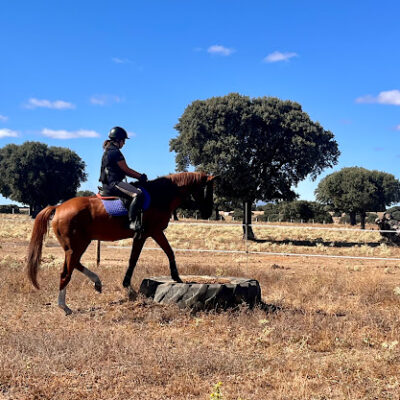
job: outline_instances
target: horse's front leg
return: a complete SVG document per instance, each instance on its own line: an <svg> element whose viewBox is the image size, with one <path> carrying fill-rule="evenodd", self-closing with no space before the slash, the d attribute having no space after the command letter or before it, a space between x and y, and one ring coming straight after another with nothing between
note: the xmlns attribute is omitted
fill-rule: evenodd
<svg viewBox="0 0 400 400"><path fill-rule="evenodd" d="M144 244L147 238L139 238L141 239L133 238L133 242L129 261L129 265L124 278L123 283L123 287L127 289L128 293L129 299L135 300L137 296L137 292L132 288L131 284L131 280L133 273L134 269L136 265Z"/></svg>
<svg viewBox="0 0 400 400"><path fill-rule="evenodd" d="M182 281L179 275L176 264L175 259L174 253L168 241L163 232L164 231L160 231L158 232L153 234L152 236L153 238L156 242L163 250L167 256L169 260L170 266L171 278L177 282L182 283Z"/></svg>

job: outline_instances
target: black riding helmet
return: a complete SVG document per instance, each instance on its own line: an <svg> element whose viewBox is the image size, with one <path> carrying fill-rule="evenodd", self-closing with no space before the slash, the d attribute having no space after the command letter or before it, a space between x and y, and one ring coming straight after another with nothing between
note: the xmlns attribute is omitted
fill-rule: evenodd
<svg viewBox="0 0 400 400"><path fill-rule="evenodd" d="M128 136L127 132L122 128L117 126L118 127L113 127L110 131L108 137L112 140L118 141L122 140L129 139Z"/></svg>

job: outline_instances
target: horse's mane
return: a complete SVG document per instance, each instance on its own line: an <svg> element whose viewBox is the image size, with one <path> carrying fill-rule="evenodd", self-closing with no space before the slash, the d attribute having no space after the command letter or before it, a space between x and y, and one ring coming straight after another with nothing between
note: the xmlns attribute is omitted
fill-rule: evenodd
<svg viewBox="0 0 400 400"><path fill-rule="evenodd" d="M206 180L207 176L204 172L182 172L180 173L170 174L165 177L169 179L178 186L190 186L193 184L200 184L204 182Z"/></svg>
<svg viewBox="0 0 400 400"><path fill-rule="evenodd" d="M178 195L180 187L189 187L193 185L201 184L207 180L207 175L202 172L183 172L166 175L147 182L142 186L150 193L152 206L154 206L162 209L167 208L171 201Z"/></svg>

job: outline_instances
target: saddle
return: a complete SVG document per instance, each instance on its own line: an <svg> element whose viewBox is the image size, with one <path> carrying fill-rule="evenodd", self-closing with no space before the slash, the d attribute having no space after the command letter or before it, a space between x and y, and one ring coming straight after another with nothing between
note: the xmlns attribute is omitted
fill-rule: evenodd
<svg viewBox="0 0 400 400"><path fill-rule="evenodd" d="M102 202L104 206L107 213L112 216L124 216L128 215L128 211L129 205L131 199L122 198L122 197L104 195L100 189L96 195ZM142 210L145 211L150 207L151 197L147 190L140 186L137 187L142 191L143 195L143 199Z"/></svg>

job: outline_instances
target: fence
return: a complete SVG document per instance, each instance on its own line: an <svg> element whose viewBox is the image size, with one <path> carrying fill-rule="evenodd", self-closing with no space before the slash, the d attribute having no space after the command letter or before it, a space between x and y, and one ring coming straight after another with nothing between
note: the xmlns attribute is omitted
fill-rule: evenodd
<svg viewBox="0 0 400 400"><path fill-rule="evenodd" d="M392 261L399 262L400 258L394 257L377 257L363 256L345 255L323 254L287 252L265 251L255 251L248 248L249 240L244 240L245 246L245 250L221 249L209 249L199 248L195 249L181 248L174 248L174 252L182 252L228 254L226 253L237 254L245 254L271 256L306 257L334 258L337 259L349 259L353 260L357 259L361 260ZM263 224L252 224L252 227L260 227L266 229L277 229L288 230L292 229L311 230L332 231L354 233L362 233L373 232L377 234L388 232L393 233L391 230L367 229L353 229L337 227L293 225L274 225L265 223ZM216 227L226 227L233 226L246 229L241 223L209 222L170 222L169 225L176 226L180 225ZM162 251L157 247L144 247L143 251ZM109 245L109 248L130 249L130 246L115 246ZM100 258L100 245L98 245L98 263Z"/></svg>

